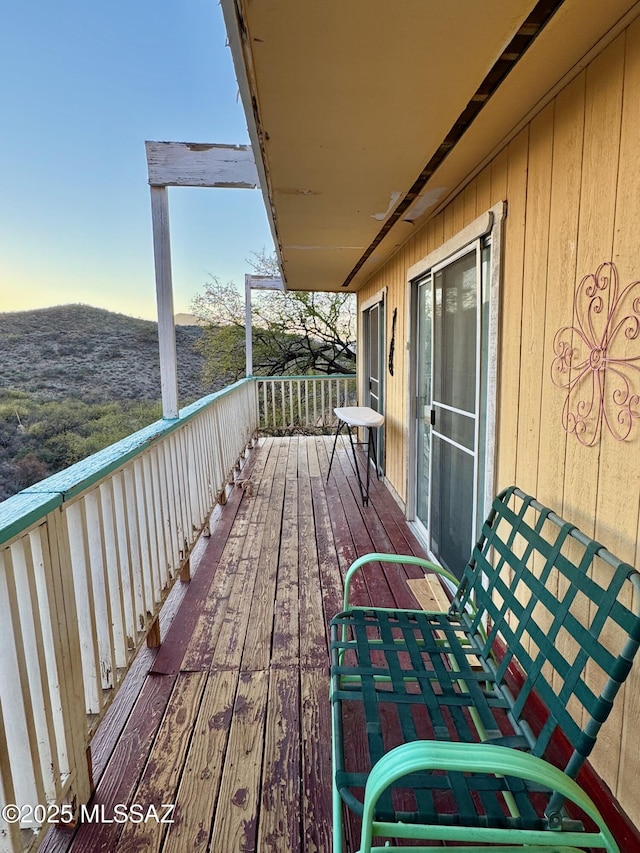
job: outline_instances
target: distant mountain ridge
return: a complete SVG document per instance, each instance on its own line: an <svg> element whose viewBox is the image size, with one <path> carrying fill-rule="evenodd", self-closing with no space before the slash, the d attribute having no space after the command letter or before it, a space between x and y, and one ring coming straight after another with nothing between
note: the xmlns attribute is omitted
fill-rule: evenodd
<svg viewBox="0 0 640 853"><path fill-rule="evenodd" d="M123 400L153 401L161 398L157 323L135 318L86 305L72 304L28 311L0 313L0 389L12 389L27 392L43 400L59 400L72 397L92 403ZM204 332L196 325L176 326L179 392L181 404L198 398L217 389L202 382L203 356L193 348Z"/></svg>
<svg viewBox="0 0 640 853"><path fill-rule="evenodd" d="M175 315L174 320L176 325L193 326L202 326L202 321L197 317L193 314L187 313L179 313Z"/></svg>

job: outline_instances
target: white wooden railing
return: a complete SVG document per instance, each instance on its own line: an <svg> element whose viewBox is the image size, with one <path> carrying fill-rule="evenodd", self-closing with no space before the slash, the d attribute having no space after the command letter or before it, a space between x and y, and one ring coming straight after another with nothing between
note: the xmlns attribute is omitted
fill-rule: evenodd
<svg viewBox="0 0 640 853"><path fill-rule="evenodd" d="M145 638L152 644L159 642L157 615L172 583L181 574L186 580L190 553L239 458L258 429L256 381L248 378L183 410L177 420L160 421L0 504L0 853L15 853L34 845L54 818L70 819L90 795L92 783L87 758L89 740Z"/></svg>
<svg viewBox="0 0 640 853"><path fill-rule="evenodd" d="M335 426L336 420L332 409L336 407L356 404L356 375L330 375L326 376L292 376L256 377L259 418L259 428L264 431L279 432L292 432L298 430L324 430Z"/></svg>

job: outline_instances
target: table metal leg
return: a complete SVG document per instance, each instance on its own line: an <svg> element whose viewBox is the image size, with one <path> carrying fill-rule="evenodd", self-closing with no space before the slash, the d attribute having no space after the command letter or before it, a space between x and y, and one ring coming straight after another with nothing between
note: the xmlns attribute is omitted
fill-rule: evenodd
<svg viewBox="0 0 640 853"><path fill-rule="evenodd" d="M330 464L327 476L327 481L328 481L330 474L332 466L336 448L336 446L339 434L342 428L346 423L340 420L336 429L333 447L330 462Z"/></svg>
<svg viewBox="0 0 640 853"><path fill-rule="evenodd" d="M354 441L350 427L344 421L340 421L336 429L327 477L328 482L331 471L335 453L338 437L343 427L346 426L351 446L355 471L357 476L359 488L362 500L363 506L367 506L369 501L370 479L370 460L373 459L376 469L376 473L379 479L377 464L377 457L375 441L375 437L372 437L372 428L368 426L368 440L366 464L367 468L366 477L366 489L363 483L359 468Z"/></svg>
<svg viewBox="0 0 640 853"><path fill-rule="evenodd" d="M371 446L372 448L372 453L370 458L372 458L374 463L376 474L377 479L380 480L380 476L377 459L377 441L378 427L369 427L369 443L373 442ZM369 448L368 451L369 454Z"/></svg>
<svg viewBox="0 0 640 853"><path fill-rule="evenodd" d="M348 432L354 461L354 465L358 481L360 493L362 498L363 506L367 506L369 497L368 490L368 470L367 473L367 489L365 494L365 492L360 473L352 433L349 427Z"/></svg>

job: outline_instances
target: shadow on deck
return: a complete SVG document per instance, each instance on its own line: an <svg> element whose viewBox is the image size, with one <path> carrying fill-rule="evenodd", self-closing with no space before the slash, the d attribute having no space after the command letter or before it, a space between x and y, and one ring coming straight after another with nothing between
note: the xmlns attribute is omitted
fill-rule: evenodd
<svg viewBox="0 0 640 853"><path fill-rule="evenodd" d="M353 558L374 550L423 554L395 502L382 483L372 481L370 505L362 508L351 458L343 445L326 480L332 437L263 439L251 453L241 476L245 487L234 486L226 505L213 513L210 538L201 540L192 559L192 581L174 586L161 616L162 646L156 650L143 649L91 744L95 793L78 831L51 829L40 849L48 851L185 851L331 851L330 718L328 695L328 620L341 609L343 575ZM380 605L416 606L401 567L394 575L371 572L356 593L364 603L372 594Z"/></svg>

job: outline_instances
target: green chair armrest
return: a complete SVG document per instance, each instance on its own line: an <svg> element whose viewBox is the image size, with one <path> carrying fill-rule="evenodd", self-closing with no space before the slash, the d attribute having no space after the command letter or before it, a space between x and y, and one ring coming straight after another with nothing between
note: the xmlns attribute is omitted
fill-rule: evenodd
<svg viewBox="0 0 640 853"><path fill-rule="evenodd" d="M382 553L373 552L362 556L354 561L349 568L345 576L344 593L344 604L343 609L346 610L350 609L349 598L350 588L353 577L362 567L369 563L375 562L416 565L446 578L455 586L458 587L458 579L450 572L433 562L422 558L411 555L406 555Z"/></svg>
<svg viewBox="0 0 640 853"><path fill-rule="evenodd" d="M368 850L371 846L375 807L380 796L389 786L405 775L428 770L443 770L465 772L490 773L526 779L558 792L579 807L599 828L599 833L541 830L535 831L468 828L467 837L472 831L477 841L537 844L561 844L603 848L611 853L620 853L617 844L594 803L576 782L560 770L542 759L508 747L478 743L472 744L459 742L415 741L398 746L387 753L372 768L366 784L363 820L362 851ZM460 831L460 827L446 827L446 833L450 839L454 837L452 831Z"/></svg>

